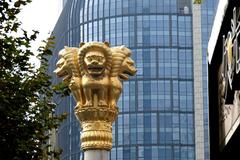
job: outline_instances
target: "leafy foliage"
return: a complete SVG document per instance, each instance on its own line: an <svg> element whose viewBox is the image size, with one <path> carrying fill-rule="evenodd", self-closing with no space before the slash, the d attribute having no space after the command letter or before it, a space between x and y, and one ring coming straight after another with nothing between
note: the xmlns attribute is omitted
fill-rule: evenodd
<svg viewBox="0 0 240 160"><path fill-rule="evenodd" d="M31 50L31 43L37 38L38 31L35 31L30 35L25 31L21 29L21 25L16 16L21 10L21 8L31 2L31 0L1 0L0 3L0 130L0 155L1 159L10 160L28 160L56 158L59 156L60 152L56 150L50 151L48 142L52 129L56 129L60 123L66 116L65 114L61 115L55 115L54 112L56 105L52 102L53 90L51 86L50 77L47 73L47 66L48 62L46 57L52 54L51 49L53 46L53 39L49 38L46 42L46 46L39 48L37 57L41 62L40 68L36 69L30 62L30 56L34 56L34 54Z"/></svg>

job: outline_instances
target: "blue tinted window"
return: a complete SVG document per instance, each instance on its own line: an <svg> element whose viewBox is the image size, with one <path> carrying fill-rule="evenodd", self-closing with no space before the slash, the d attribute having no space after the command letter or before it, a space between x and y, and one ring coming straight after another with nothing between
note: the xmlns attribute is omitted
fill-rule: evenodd
<svg viewBox="0 0 240 160"><path fill-rule="evenodd" d="M65 35L58 46L78 46L79 42L96 41L109 41L111 46L124 45L132 49L132 58L138 71L136 76L132 77L127 81L123 82L123 90L121 95L117 104L119 108L119 115L112 128L113 140L113 148L111 152L111 160L136 160L134 159L143 160L148 159L154 160L179 159L195 159L194 116L193 70L192 27L191 1L187 0L110 0L95 0L79 1L76 0L69 2L71 10L70 14L64 17L67 23L59 25L65 30L58 31L61 35ZM70 158L65 155L71 155L73 159L78 159L77 151L80 145L79 136L79 129L73 129L78 123L75 124L76 119L73 112L68 110L74 108L73 97L61 102L58 112L60 113L65 111L70 112L70 115L64 123L60 131L65 136L58 136L62 138L68 135L68 142L60 141L61 146L64 146L64 158ZM202 42L207 43L208 32L203 29ZM208 25L209 19L201 21L204 26ZM184 15L184 6L188 7L189 13ZM203 17L207 19L210 12L205 11ZM207 136L206 123L204 137L207 142ZM206 93L207 86L203 85L204 93ZM207 81L205 76L202 81ZM204 120L208 121L205 114ZM206 69L202 72L207 74ZM204 60L207 57L202 55ZM206 65L205 61L202 65ZM208 103L204 101L204 105Z"/></svg>

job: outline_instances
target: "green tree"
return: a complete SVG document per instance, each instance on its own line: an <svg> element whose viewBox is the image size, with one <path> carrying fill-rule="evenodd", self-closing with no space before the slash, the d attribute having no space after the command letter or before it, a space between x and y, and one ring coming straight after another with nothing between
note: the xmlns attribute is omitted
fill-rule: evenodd
<svg viewBox="0 0 240 160"><path fill-rule="evenodd" d="M19 21L16 16L18 15L22 7L30 3L32 0L1 0L0 3L0 159L9 160L51 159L59 157L59 151L49 151L49 146L48 141L51 134L51 130L56 128L67 115L55 115L54 113L56 106L52 101L53 91L51 84L50 77L47 73L47 57L53 53L50 50L53 44L51 38L46 41L46 46L39 48L37 57L41 62L40 68L36 69L29 61L30 56L34 56L34 54L31 50L31 43L36 39L38 32L34 31L30 34L23 30Z"/></svg>

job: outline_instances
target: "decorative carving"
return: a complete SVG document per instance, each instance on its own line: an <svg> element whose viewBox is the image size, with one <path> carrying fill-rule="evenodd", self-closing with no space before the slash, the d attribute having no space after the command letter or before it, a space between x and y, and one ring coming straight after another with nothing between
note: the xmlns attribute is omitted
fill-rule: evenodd
<svg viewBox="0 0 240 160"><path fill-rule="evenodd" d="M118 100L120 96L122 89L122 82L120 81L127 80L128 80L128 75L132 75L131 76L135 75L136 71L137 71L135 67L134 66L134 61L130 58L131 54L131 50L124 46L119 46L111 48L112 52L112 67L110 77L111 84L109 98L110 106L112 107L116 107L116 103Z"/></svg>
<svg viewBox="0 0 240 160"><path fill-rule="evenodd" d="M116 105L122 91L122 81L128 80L128 76L132 76L136 74L136 69L134 66L134 61L130 58L131 54L131 50L123 46L114 47L110 48L109 43L105 42L104 43L96 42L91 42L87 43L81 43L79 48L66 47L59 52L60 59L57 63L57 68L54 72L60 77L64 78L63 80L69 87L77 103L75 110L75 115L81 123L82 132L81 135L81 146L82 150L97 149L111 150L112 146L112 124L115 120L118 114L118 107Z"/></svg>
<svg viewBox="0 0 240 160"><path fill-rule="evenodd" d="M235 60L234 61L235 57L233 54L233 44L232 33L230 32L228 32L228 34L225 44L226 42L225 46L227 54L227 72L229 83L230 88L232 89L232 82L234 74L234 68L235 62L234 64Z"/></svg>
<svg viewBox="0 0 240 160"><path fill-rule="evenodd" d="M109 79L109 74L111 65L111 61L112 57L111 52L109 46L103 43L91 42L93 43L87 43L81 46L80 50L79 51L79 56L80 68L82 76L82 85L86 101L84 105L84 107L88 107L93 105L93 95L96 94L98 99L98 105L101 106L107 106L108 97Z"/></svg>
<svg viewBox="0 0 240 160"><path fill-rule="evenodd" d="M239 7L234 7L231 21L229 25L232 29L227 32L226 38L223 34L223 40L222 45L223 43L222 54L222 61L219 68L218 77L218 95L219 117L219 141L221 147L226 146L231 135L235 130L239 123L238 119L240 115L240 97L239 99L240 91L240 85L239 81L240 77L240 49L239 44L240 36L239 38L240 32L240 12Z"/></svg>
<svg viewBox="0 0 240 160"><path fill-rule="evenodd" d="M218 75L218 87L219 85L218 90L219 102L219 106L225 105L226 94L227 92L227 88L228 82L227 84L227 79L224 73L224 64L222 63L219 68Z"/></svg>
<svg viewBox="0 0 240 160"><path fill-rule="evenodd" d="M101 121L90 121L86 122L83 122L82 125L83 131L81 135L82 148L85 150L90 149L99 149L110 150L112 146L112 126L111 122Z"/></svg>
<svg viewBox="0 0 240 160"><path fill-rule="evenodd" d="M77 103L77 106L81 106L84 101L82 96L81 77L80 71L79 69L80 67L78 59L78 54L79 48L69 47L64 46L66 47L60 51L59 54L60 60L56 63L57 68L54 72L60 77L63 77L63 82L67 85L68 85Z"/></svg>

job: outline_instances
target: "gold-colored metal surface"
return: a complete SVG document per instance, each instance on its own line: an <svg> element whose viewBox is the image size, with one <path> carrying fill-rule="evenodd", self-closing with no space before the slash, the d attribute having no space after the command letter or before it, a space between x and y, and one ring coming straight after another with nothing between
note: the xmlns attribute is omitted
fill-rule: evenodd
<svg viewBox="0 0 240 160"><path fill-rule="evenodd" d="M60 77L63 77L63 82L68 85L75 99L77 104L75 107L75 114L80 122L82 130L81 137L81 148L84 150L90 150L97 149L110 150L112 147L112 124L115 120L118 114L117 102L122 91L122 81L128 80L129 76L132 76L136 74L136 69L134 65L134 61L130 58L131 54L131 50L124 46L110 47L109 43L105 42L104 43L98 42L90 42L86 43L81 43L80 48L66 47L59 52L60 59L57 63L57 68L54 72Z"/></svg>
<svg viewBox="0 0 240 160"><path fill-rule="evenodd" d="M193 4L201 4L202 2L202 0L193 0Z"/></svg>
<svg viewBox="0 0 240 160"><path fill-rule="evenodd" d="M226 41L227 45L226 43L226 48L228 56L228 67L230 71L232 69L233 57L233 46L232 37L230 33L229 34L229 35L227 39L227 43Z"/></svg>

